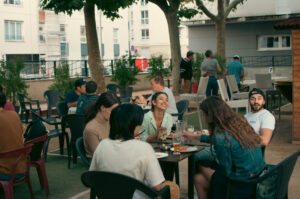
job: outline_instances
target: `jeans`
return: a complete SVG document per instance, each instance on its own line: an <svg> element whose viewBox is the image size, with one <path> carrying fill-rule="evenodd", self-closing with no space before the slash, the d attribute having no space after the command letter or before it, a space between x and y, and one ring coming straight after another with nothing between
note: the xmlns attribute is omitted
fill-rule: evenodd
<svg viewBox="0 0 300 199"><path fill-rule="evenodd" d="M0 172L0 180L7 181L9 181L11 177L11 175L9 174L1 174ZM17 180L25 176L25 174L23 173L19 174L15 174L15 180Z"/></svg>
<svg viewBox="0 0 300 199"><path fill-rule="evenodd" d="M217 96L218 96L218 90L219 86L218 88L217 78L213 76L209 77L209 78L206 91L206 96L208 97L212 95Z"/></svg>
<svg viewBox="0 0 300 199"><path fill-rule="evenodd" d="M197 162L200 162L201 166L203 166L210 167L210 166L215 164L216 160L215 156L215 152L213 148L212 147L212 151L211 153L210 147L204 147L204 149L200 151L195 154L194 155L194 162L196 167L197 164ZM195 172L196 171L198 170L195 168Z"/></svg>

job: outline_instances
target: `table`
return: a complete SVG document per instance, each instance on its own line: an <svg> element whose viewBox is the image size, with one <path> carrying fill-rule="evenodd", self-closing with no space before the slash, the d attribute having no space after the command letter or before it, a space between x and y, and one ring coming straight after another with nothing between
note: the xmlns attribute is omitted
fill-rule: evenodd
<svg viewBox="0 0 300 199"><path fill-rule="evenodd" d="M159 143L156 141L152 141L151 144L157 153L158 152L163 152L168 153L168 157L158 159L160 163L168 167L162 168L164 175L167 180L173 181L173 178L176 164L177 164L182 160L188 158L188 197L189 199L193 199L194 197L194 166L195 168L194 161L194 154L200 151L205 148L202 146L195 146L199 149L198 150L191 152L186 153L182 153L179 155L174 155L172 151L168 150L169 151L162 151L159 147ZM164 143L170 144L172 142L170 141L165 141Z"/></svg>
<svg viewBox="0 0 300 199"><path fill-rule="evenodd" d="M256 80L243 80L245 81L241 84L248 85L249 85L249 90L251 90L256 87ZM290 79L287 77L278 76L274 76L272 77L271 78L275 84L277 81L286 81Z"/></svg>

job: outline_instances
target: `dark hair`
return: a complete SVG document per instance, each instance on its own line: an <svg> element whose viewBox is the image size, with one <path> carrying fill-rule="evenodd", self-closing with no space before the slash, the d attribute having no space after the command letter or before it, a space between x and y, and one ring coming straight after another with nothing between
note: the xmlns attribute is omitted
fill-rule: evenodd
<svg viewBox="0 0 300 199"><path fill-rule="evenodd" d="M190 57L194 55L194 52L190 51L188 51L186 55L186 57Z"/></svg>
<svg viewBox="0 0 300 199"><path fill-rule="evenodd" d="M159 85L164 86L164 82L163 77L159 76L155 76L150 79L152 80L153 79L156 84L161 84Z"/></svg>
<svg viewBox="0 0 300 199"><path fill-rule="evenodd" d="M85 84L86 84L86 83L83 78L79 78L81 79L77 79L75 82L75 89L78 87L80 87Z"/></svg>
<svg viewBox="0 0 300 199"><path fill-rule="evenodd" d="M261 140L247 121L243 116L237 113L230 107L224 101L218 97L214 96L211 96L206 99L200 104L200 109L205 113L209 131L210 131L210 143L212 143L212 136L216 133L223 133L227 140L229 140L225 133L225 130L231 135L239 142L242 147L247 147L251 149L260 146L260 142Z"/></svg>
<svg viewBox="0 0 300 199"><path fill-rule="evenodd" d="M168 95L164 92L157 92L154 94L153 95L151 99L151 102L157 99L158 96L162 94L166 95L168 99ZM151 111L153 112L155 107L154 108L154 104L152 102L151 105L152 103L151 107Z"/></svg>
<svg viewBox="0 0 300 199"><path fill-rule="evenodd" d="M88 93L88 94L96 92L97 88L97 86L96 82L92 81L88 81L86 84L86 93Z"/></svg>
<svg viewBox="0 0 300 199"><path fill-rule="evenodd" d="M210 57L212 55L212 51L211 50L207 50L205 53L205 57Z"/></svg>
<svg viewBox="0 0 300 199"><path fill-rule="evenodd" d="M112 110L110 118L110 131L109 138L113 140L120 139L125 140L129 140L134 138L134 131L136 127L142 124L144 115L142 108L140 106L133 104L121 104Z"/></svg>
<svg viewBox="0 0 300 199"><path fill-rule="evenodd" d="M0 107L4 108L5 104L6 104L6 97L4 93L2 92L0 92Z"/></svg>
<svg viewBox="0 0 300 199"><path fill-rule="evenodd" d="M85 124L86 124L94 118L95 118L97 114L100 110L101 106L103 106L106 108L108 108L114 105L115 104L120 104L120 100L119 99L113 92L109 91L108 91L101 94L96 102L93 107L90 107L90 112L87 112L85 119Z"/></svg>

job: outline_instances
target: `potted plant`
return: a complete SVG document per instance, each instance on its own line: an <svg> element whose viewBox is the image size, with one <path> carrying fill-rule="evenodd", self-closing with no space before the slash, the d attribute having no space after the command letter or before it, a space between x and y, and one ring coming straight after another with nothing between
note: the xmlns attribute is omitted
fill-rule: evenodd
<svg viewBox="0 0 300 199"><path fill-rule="evenodd" d="M193 73L192 90L193 93L197 93L198 88L200 79L201 77L201 65L204 59L204 54L200 53L195 53L194 56L194 58L192 62Z"/></svg>
<svg viewBox="0 0 300 199"><path fill-rule="evenodd" d="M128 56L122 56L120 59L116 60L114 73L112 78L111 81L116 82L120 88L120 97L123 98L131 97L133 88L129 86L136 84L135 83L139 80L135 77L139 72L138 68L134 66L134 61L131 56L127 57Z"/></svg>
<svg viewBox="0 0 300 199"><path fill-rule="evenodd" d="M149 75L147 75L147 78L150 79L153 77L158 76L164 77L168 77L170 74L169 68L165 67L164 66L163 58L162 55L158 55L160 56L151 56L151 58L149 60Z"/></svg>

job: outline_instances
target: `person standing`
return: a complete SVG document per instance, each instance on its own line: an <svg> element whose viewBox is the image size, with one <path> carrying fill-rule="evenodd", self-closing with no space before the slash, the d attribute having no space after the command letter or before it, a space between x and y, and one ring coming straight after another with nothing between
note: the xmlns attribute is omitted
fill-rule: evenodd
<svg viewBox="0 0 300 199"><path fill-rule="evenodd" d="M183 93L191 93L191 80L193 75L192 64L191 62L193 58L194 52L190 51L188 51L186 57L181 60L180 69L181 86L183 91Z"/></svg>
<svg viewBox="0 0 300 199"><path fill-rule="evenodd" d="M238 85L239 90L241 86L241 80L244 76L244 68L242 64L240 62L240 57L238 55L234 55L233 60L233 61L229 63L226 67L225 75L235 75L236 81Z"/></svg>
<svg viewBox="0 0 300 199"><path fill-rule="evenodd" d="M222 71L217 60L212 57L214 57L212 52L211 50L207 50L205 53L205 55L206 59L202 62L201 67L202 72L202 76L206 76L209 77L209 78L206 91L206 95L207 97L212 95L217 96L218 96L218 85L216 75L217 72L222 72Z"/></svg>

